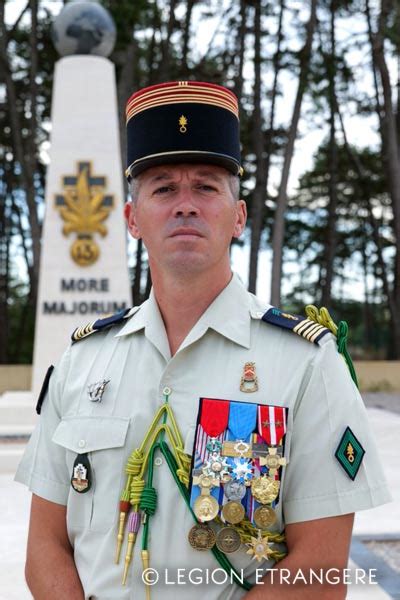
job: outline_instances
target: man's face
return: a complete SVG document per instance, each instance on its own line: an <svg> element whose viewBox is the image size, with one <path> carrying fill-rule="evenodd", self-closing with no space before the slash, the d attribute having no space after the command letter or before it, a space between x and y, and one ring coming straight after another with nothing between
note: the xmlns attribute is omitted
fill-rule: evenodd
<svg viewBox="0 0 400 600"><path fill-rule="evenodd" d="M233 197L229 183L229 174L225 169L211 165L167 165L148 169L139 176L139 189L136 201L125 206L125 215L130 233L136 239L142 238L148 250L150 265L180 273L197 273L214 267L220 264L224 266L229 262L229 246L233 237L239 237L244 228L246 220L246 207L244 201L236 201Z"/></svg>

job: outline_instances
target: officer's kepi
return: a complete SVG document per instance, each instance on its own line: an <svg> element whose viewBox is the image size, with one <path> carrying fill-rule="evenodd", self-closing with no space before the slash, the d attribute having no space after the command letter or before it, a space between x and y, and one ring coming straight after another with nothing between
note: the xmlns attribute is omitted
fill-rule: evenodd
<svg viewBox="0 0 400 600"><path fill-rule="evenodd" d="M236 96L226 88L215 84L193 81L181 81L160 84L145 88L135 93L129 98L126 108L127 136L127 165L126 174L128 181L150 167L167 164L197 163L212 164L223 167L235 175L241 175L238 102Z"/></svg>

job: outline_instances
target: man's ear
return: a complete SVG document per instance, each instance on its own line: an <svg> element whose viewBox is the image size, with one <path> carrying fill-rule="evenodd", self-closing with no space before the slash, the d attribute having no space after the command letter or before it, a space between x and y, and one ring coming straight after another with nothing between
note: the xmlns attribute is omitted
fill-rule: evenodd
<svg viewBox="0 0 400 600"><path fill-rule="evenodd" d="M239 238L243 232L246 224L247 218L247 208L246 204L244 200L239 200L237 203L237 208L236 221L234 229L233 238Z"/></svg>
<svg viewBox="0 0 400 600"><path fill-rule="evenodd" d="M134 202L127 202L124 207L124 214L127 225L128 230L131 235L134 239L140 239L141 235L136 221L136 208Z"/></svg>

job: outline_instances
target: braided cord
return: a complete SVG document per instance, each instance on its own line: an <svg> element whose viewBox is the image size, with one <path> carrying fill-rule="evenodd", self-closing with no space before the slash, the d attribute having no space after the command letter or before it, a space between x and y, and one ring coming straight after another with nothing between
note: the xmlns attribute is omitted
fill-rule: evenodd
<svg viewBox="0 0 400 600"><path fill-rule="evenodd" d="M306 315L315 322L329 329L337 339L337 345L339 353L343 356L348 368L353 381L358 388L359 386L357 377L353 363L347 347L348 335L348 325L346 321L340 321L338 325L335 324L328 310L324 306L319 309L313 305L307 305L305 308Z"/></svg>

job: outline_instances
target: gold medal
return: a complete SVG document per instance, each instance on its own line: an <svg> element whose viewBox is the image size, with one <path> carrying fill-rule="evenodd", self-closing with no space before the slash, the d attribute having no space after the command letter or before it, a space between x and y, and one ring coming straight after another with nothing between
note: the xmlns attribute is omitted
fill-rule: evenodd
<svg viewBox="0 0 400 600"><path fill-rule="evenodd" d="M251 491L253 496L256 500L262 504L269 504L273 502L278 495L280 486L280 481L272 479L266 476L262 476L252 480L251 485Z"/></svg>
<svg viewBox="0 0 400 600"><path fill-rule="evenodd" d="M285 466L287 463L286 459L279 454L276 447L268 447L268 455L260 457L260 466L267 466L269 470L269 474L272 478L281 466Z"/></svg>
<svg viewBox="0 0 400 600"><path fill-rule="evenodd" d="M193 526L190 530L188 535L188 539L191 546L195 549L201 551L205 551L210 549L214 546L216 541L216 537L214 532L206 523L201 523Z"/></svg>
<svg viewBox="0 0 400 600"><path fill-rule="evenodd" d="M196 516L201 522L210 521L214 519L218 515L219 509L219 505L217 501L213 496L209 495L200 495L195 501L193 508L194 512Z"/></svg>
<svg viewBox="0 0 400 600"><path fill-rule="evenodd" d="M236 551L240 548L241 544L241 539L239 534L237 530L232 527L223 527L218 533L216 537L216 545L218 549L226 554L232 553Z"/></svg>
<svg viewBox="0 0 400 600"><path fill-rule="evenodd" d="M263 559L269 559L272 552L269 541L267 536L263 537L259 529L257 537L251 536L251 542L246 544L249 548L246 553L250 555L260 563Z"/></svg>
<svg viewBox="0 0 400 600"><path fill-rule="evenodd" d="M222 511L222 515L225 521L232 524L236 524L240 523L243 519L245 515L245 510L242 504L238 502L234 501L229 501L223 506Z"/></svg>
<svg viewBox="0 0 400 600"><path fill-rule="evenodd" d="M259 529L266 529L275 523L277 518L275 511L271 507L265 506L260 506L255 510L253 518L256 525Z"/></svg>

